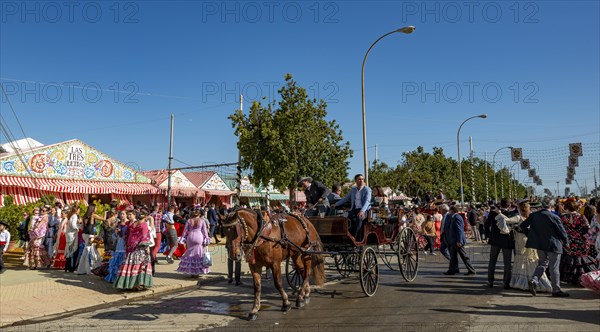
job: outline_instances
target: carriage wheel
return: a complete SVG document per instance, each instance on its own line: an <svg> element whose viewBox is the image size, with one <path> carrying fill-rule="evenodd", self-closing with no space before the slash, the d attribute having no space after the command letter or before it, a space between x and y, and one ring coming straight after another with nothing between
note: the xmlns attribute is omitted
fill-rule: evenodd
<svg viewBox="0 0 600 332"><path fill-rule="evenodd" d="M419 263L418 258L419 253L418 246L418 240L413 230L409 228L404 228L401 232L398 238L399 244L399 249L398 253L399 265L401 274L406 281L413 281L416 277L418 270Z"/></svg>
<svg viewBox="0 0 600 332"><path fill-rule="evenodd" d="M301 288L303 281L302 275L301 275L299 270L296 267L294 263L291 258L287 258L286 263L286 277L288 284L293 290L295 292L296 292Z"/></svg>
<svg viewBox="0 0 600 332"><path fill-rule="evenodd" d="M349 277L357 268L356 266L357 260L355 254L348 254L344 253L342 254L338 254L334 255L335 265L340 275L345 278Z"/></svg>
<svg viewBox="0 0 600 332"><path fill-rule="evenodd" d="M373 248L367 246L363 251L361 255L360 262L360 279L361 287L363 291L366 295L370 297L374 295L377 289L378 285L379 276L379 272L377 260L377 256Z"/></svg>

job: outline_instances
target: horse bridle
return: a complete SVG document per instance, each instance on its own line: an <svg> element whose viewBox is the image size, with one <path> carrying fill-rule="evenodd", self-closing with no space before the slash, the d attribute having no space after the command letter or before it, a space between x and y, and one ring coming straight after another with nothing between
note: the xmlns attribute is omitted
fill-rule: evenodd
<svg viewBox="0 0 600 332"><path fill-rule="evenodd" d="M224 228L235 226L236 232L239 237L240 233L240 230L243 234L243 238L240 245L242 250L246 256L254 250L258 245L258 241L260 238L264 229L264 220L257 215L257 218L259 222L257 231L254 237L250 242L249 235L248 226L244 218L239 215L238 211L235 211L236 220L228 224L222 224L222 227L226 227Z"/></svg>

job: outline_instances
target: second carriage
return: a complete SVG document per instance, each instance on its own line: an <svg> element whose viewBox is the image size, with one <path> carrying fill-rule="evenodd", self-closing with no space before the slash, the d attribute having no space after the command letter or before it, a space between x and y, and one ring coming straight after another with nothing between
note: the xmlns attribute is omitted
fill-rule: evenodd
<svg viewBox="0 0 600 332"><path fill-rule="evenodd" d="M376 292L379 282L379 267L381 262L392 270L398 270L404 279L409 282L416 278L419 266L419 248L417 236L411 228L407 227L395 217L382 217L375 208L363 225L361 241L357 240L349 233L349 218L344 215L339 215L307 218L312 222L320 236L324 246L324 254L330 256L337 271L342 277L348 277L354 274L358 274L362 290L366 296L373 296ZM286 263L286 277L289 285L295 290L303 283L299 273L289 259Z"/></svg>

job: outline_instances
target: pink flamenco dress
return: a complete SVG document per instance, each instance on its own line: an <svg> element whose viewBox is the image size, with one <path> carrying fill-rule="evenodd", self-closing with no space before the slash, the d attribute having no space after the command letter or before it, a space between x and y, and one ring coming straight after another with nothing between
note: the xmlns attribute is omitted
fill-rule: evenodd
<svg viewBox="0 0 600 332"><path fill-rule="evenodd" d="M209 266L205 264L204 256L210 239L207 232L206 223L204 219L197 217L187 221L183 232L181 241L186 243L187 247L185 253L181 256L179 265L176 271L194 276L195 275L205 274L209 273Z"/></svg>
<svg viewBox="0 0 600 332"><path fill-rule="evenodd" d="M128 228L128 234L126 244L126 256L118 271L116 279L113 284L115 288L124 290L129 289L140 289L144 287L151 287L153 283L151 259L149 248L151 242L149 228L147 222L141 222L138 224L132 223Z"/></svg>
<svg viewBox="0 0 600 332"><path fill-rule="evenodd" d="M595 270L584 274L580 278L580 282L583 287L590 289L600 295L600 269ZM592 221L588 232L586 238L589 244L595 246L598 252L600 247L600 227L598 219L598 215L596 215ZM600 259L600 252L595 259Z"/></svg>

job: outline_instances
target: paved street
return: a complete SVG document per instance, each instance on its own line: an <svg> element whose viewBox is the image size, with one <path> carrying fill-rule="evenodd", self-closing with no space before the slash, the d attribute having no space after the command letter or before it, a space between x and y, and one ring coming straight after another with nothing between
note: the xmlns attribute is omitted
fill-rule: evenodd
<svg viewBox="0 0 600 332"><path fill-rule="evenodd" d="M270 281L263 280L263 307L257 321L249 322L244 319L252 305L252 289L249 276L244 276L244 286L229 285L221 276L199 286L188 286L156 297L127 300L64 316L47 317L37 320L29 320L27 324L7 328L2 331L160 331L192 331L216 328L220 331L486 331L598 331L600 327L600 298L585 289L564 287L572 294L570 298L560 299L541 294L534 298L526 291L501 289L499 282L494 289L484 288L487 245L472 244L468 250L479 272L477 276L443 276L447 262L440 256L421 256L421 267L418 278L411 283L404 282L397 271L390 271L382 264L380 285L376 295L371 298L364 297L356 277L340 280L333 278L321 289L313 293L312 300L304 309L294 309L286 314L280 312L281 302ZM501 278L501 268L499 264L497 278ZM335 271L329 271L332 278Z"/></svg>

